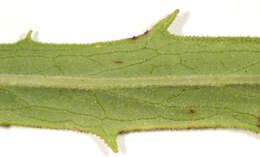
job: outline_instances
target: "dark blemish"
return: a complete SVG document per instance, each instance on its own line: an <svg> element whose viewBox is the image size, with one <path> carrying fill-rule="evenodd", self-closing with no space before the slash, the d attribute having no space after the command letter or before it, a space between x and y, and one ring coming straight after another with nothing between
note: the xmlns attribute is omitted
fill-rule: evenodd
<svg viewBox="0 0 260 157"><path fill-rule="evenodd" d="M139 37L138 36L134 36L130 39L135 40Z"/></svg>
<svg viewBox="0 0 260 157"><path fill-rule="evenodd" d="M130 39L134 40L138 39L140 37L145 35L149 33L149 30L146 30L143 34L136 36L134 36Z"/></svg>
<svg viewBox="0 0 260 157"><path fill-rule="evenodd" d="M6 128L10 128L11 126L11 125L6 123L2 123L1 122L0 127Z"/></svg>
<svg viewBox="0 0 260 157"><path fill-rule="evenodd" d="M187 126L186 129L189 130L195 128L192 126Z"/></svg>
<svg viewBox="0 0 260 157"><path fill-rule="evenodd" d="M149 33L149 30L147 30L142 34L145 35Z"/></svg>
<svg viewBox="0 0 260 157"><path fill-rule="evenodd" d="M111 62L114 62L112 63L122 64L124 62L119 60L115 60Z"/></svg>
<svg viewBox="0 0 260 157"><path fill-rule="evenodd" d="M258 123L257 127L259 127L260 129L260 117L257 117Z"/></svg>
<svg viewBox="0 0 260 157"><path fill-rule="evenodd" d="M193 109L190 109L189 111L190 113L194 113L197 112Z"/></svg>

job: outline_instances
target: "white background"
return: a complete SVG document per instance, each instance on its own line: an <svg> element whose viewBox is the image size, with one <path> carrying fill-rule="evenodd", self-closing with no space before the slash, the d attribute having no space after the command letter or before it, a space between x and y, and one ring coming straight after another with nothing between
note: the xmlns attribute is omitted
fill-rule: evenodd
<svg viewBox="0 0 260 157"><path fill-rule="evenodd" d="M86 0L0 0L0 43L7 43L14 42L23 38L30 28L37 32L33 34L33 39L44 42L65 43L88 43L100 41L114 40L131 37L142 33L149 28L159 20L178 8L181 11L179 16L169 29L173 34L184 35L217 36L256 36L260 37L260 0L161 0L155 1L147 0L94 0L90 1ZM81 133L73 131L65 131L46 129L35 129L19 127L13 127L9 128L0 128L0 157L15 157L19 156L34 157L50 157L54 156L71 157L102 157L106 156L123 157L159 156L168 157L172 156L181 157L199 156L200 157L228 157L233 156L240 157L244 156L259 157L260 135L247 131L236 129L214 129L198 130L176 131L158 131L138 132L121 135L118 136L119 149L119 153L115 154L104 144L102 140L94 135Z"/></svg>

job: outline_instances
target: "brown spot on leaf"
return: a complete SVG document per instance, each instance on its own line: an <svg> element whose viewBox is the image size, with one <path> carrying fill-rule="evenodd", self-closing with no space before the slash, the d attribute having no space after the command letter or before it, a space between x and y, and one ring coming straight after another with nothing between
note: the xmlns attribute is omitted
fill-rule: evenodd
<svg viewBox="0 0 260 157"><path fill-rule="evenodd" d="M118 64L122 64L124 62L119 60L115 60L111 62Z"/></svg>
<svg viewBox="0 0 260 157"><path fill-rule="evenodd" d="M257 117L258 122L257 127L259 127L260 129L260 117Z"/></svg>
<svg viewBox="0 0 260 157"><path fill-rule="evenodd" d="M1 122L0 127L7 128L11 127L11 125L6 123L2 123Z"/></svg>
<svg viewBox="0 0 260 157"><path fill-rule="evenodd" d="M139 37L138 36L134 36L130 39L135 40Z"/></svg>
<svg viewBox="0 0 260 157"><path fill-rule="evenodd" d="M130 39L134 40L138 39L140 37L145 35L149 33L149 30L146 30L143 34L136 36L134 36Z"/></svg>
<svg viewBox="0 0 260 157"><path fill-rule="evenodd" d="M193 109L190 109L189 111L190 113L194 113L197 112Z"/></svg>
<svg viewBox="0 0 260 157"><path fill-rule="evenodd" d="M146 30L143 35L145 35L149 33L149 30Z"/></svg>
<svg viewBox="0 0 260 157"><path fill-rule="evenodd" d="M195 127L191 126L186 127L187 130L193 129Z"/></svg>

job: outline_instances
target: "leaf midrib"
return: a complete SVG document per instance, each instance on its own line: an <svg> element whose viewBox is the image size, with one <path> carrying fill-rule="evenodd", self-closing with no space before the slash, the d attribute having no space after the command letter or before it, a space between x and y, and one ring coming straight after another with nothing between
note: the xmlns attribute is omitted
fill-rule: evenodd
<svg viewBox="0 0 260 157"><path fill-rule="evenodd" d="M260 75L237 75L233 74L217 75L203 75L175 76L153 77L139 77L119 78L100 78L80 77L58 76L29 75L13 74L0 74L0 86L30 87L37 88L56 88L79 89L86 89L84 90L93 89L130 88L141 88L155 86L161 87L166 86L213 86L236 85L243 85L241 84L250 85L255 84L260 85Z"/></svg>

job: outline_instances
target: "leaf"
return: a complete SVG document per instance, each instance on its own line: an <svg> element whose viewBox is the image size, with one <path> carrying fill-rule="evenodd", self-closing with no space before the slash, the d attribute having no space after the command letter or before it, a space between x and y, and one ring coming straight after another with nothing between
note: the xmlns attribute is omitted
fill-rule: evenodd
<svg viewBox="0 0 260 157"><path fill-rule="evenodd" d="M50 44L38 42L31 40L31 30L24 40L11 44L0 44L0 124L4 126L14 125L76 130L93 133L101 137L114 152L118 151L116 137L119 133L137 130L171 129L217 127L230 127L247 129L256 132L260 132L260 39L245 37L185 37L172 35L167 30L179 11L177 10L157 23L153 28L142 35L122 40L89 44Z"/></svg>

